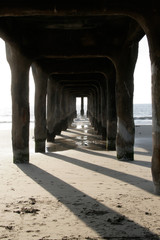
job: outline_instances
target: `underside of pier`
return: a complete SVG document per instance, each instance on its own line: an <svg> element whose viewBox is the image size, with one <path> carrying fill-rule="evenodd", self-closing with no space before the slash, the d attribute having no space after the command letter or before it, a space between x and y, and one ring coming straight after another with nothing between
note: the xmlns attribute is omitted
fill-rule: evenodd
<svg viewBox="0 0 160 240"><path fill-rule="evenodd" d="M12 81L11 89L12 97L12 131L13 163L29 163L29 121L30 117L29 98L29 69L32 68L35 84L35 152L45 152L46 146L46 141L53 142L56 135L67 129L76 115L76 98L81 96L81 114L84 114L83 98L88 97L88 106L87 113L92 125L106 143L106 150L116 150L118 160L125 161L134 161L134 140L135 130L133 116L133 105L134 83L133 75L138 53L138 43L145 34L148 40L152 70L152 77L153 143L152 171L155 193L160 195L160 74L160 5L158 0L145 2L136 0L124 1L126 0L92 1L88 0L82 1L45 1L41 2L33 1L14 1L6 0L0 2L0 36L5 41L7 59L11 69Z"/></svg>

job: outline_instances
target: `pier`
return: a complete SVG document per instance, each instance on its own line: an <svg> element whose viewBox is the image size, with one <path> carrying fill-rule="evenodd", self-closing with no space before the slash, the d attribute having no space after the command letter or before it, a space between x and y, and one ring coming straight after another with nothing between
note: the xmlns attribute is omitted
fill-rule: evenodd
<svg viewBox="0 0 160 240"><path fill-rule="evenodd" d="M160 194L160 105L159 97L160 89L160 51L159 47L160 37L160 17L158 1L150 1L143 3L136 0L127 2L122 0L102 1L81 1L74 3L63 1L46 1L37 5L35 1L16 1L13 5L13 1L8 0L0 2L0 37L6 42L6 56L11 69L12 81L11 87L12 101L12 139L13 163L29 163L30 158L29 141L29 119L30 115L29 96L29 69L32 68L35 84L35 127L34 131L35 145L35 152L46 153L46 142L53 142L56 136L69 127L76 115L76 97L82 97L81 115L84 115L83 98L88 97L88 116L92 126L106 143L106 151L116 151L116 158L120 161L134 161L135 129L133 115L133 95L134 91L133 76L138 53L138 43L145 34L148 40L152 70L152 98L153 124L152 133L153 139L152 168L151 166L155 194Z"/></svg>

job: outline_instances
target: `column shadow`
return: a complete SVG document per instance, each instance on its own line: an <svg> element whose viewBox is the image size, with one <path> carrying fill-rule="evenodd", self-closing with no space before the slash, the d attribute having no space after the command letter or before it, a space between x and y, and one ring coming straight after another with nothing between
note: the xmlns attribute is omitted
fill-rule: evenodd
<svg viewBox="0 0 160 240"><path fill-rule="evenodd" d="M118 161L117 157L110 154L107 154L107 150L102 149L97 151L93 151L95 150L91 148L88 149L88 148L84 146L82 147L78 147L73 140L72 142L69 141L63 141L63 139L59 139L61 140L56 140L55 143L51 144L47 146L47 151L50 153L54 152L67 150L72 149L76 149L76 151L77 151L91 155L98 156L96 157L101 157L113 159ZM151 162L138 160L133 160L135 161L128 161L128 163L135 165L143 166L144 167L151 168ZM144 156L151 156L151 153L149 152L141 152L137 150L133 153ZM74 138L70 137L64 137L62 134L61 136L67 139L71 139L74 140ZM58 146L58 148L56 148L56 146L57 144ZM58 145L59 143L61 145ZM105 153L105 154L103 153L104 151Z"/></svg>
<svg viewBox="0 0 160 240"><path fill-rule="evenodd" d="M91 148L91 150L89 150L86 148L77 148L76 151L82 152L87 154L92 155L99 157L109 158L112 159L117 160L116 156L115 156L108 154L103 154L102 152L94 151L93 149L93 152ZM103 151L106 152L107 152L107 150Z"/></svg>
<svg viewBox="0 0 160 240"><path fill-rule="evenodd" d="M118 161L117 157L109 154L103 154L102 152L92 151L82 148L77 148L76 151L78 151L88 154L100 157L108 158L113 159ZM135 161L128 161L129 164L137 165L149 168L151 168L151 162L138 160L133 160ZM143 154L143 152L135 151L135 154L139 154L143 155L150 156L150 154ZM106 150L105 152L107 152Z"/></svg>
<svg viewBox="0 0 160 240"><path fill-rule="evenodd" d="M100 237L102 239L117 239L121 240L124 239L137 240L135 239L144 240L157 240L159 239L157 235L153 233L148 229L142 226L113 210L106 206L100 202L79 190L67 183L33 164L16 164L24 173L38 184L40 184L42 188L49 192L53 196L64 205L76 216L90 228L96 232ZM93 239L93 238L88 238L86 239ZM94 238L95 240L100 238Z"/></svg>
<svg viewBox="0 0 160 240"><path fill-rule="evenodd" d="M98 141L100 141L100 136L95 134L81 133L80 132L78 128L77 130L74 126L71 131L70 127L66 132L74 133L76 135L74 136L69 136L62 134L61 135L61 136L64 140L62 143L61 141L61 149L59 150L75 149L78 151L94 155L98 157L108 157L112 159L116 159L117 160L116 156L110 155L111 154L106 154L107 150L105 148L105 144L98 144ZM140 155L146 156L150 156L152 155L151 146L148 150L146 147L146 146L140 138L139 141L139 145L137 142L136 144L134 153ZM77 146L76 142L80 142L82 141L77 139L77 135L80 136L84 136L91 137L92 139L99 140L94 144L89 145L91 146ZM135 160L133 161L127 162L133 165L137 165L149 168L151 168L151 163L147 161ZM52 147L48 148L48 152L54 152L59 151L54 149L54 145L52 149ZM143 148L147 151L146 152L144 151L142 152L137 149L139 147ZM72 140L72 144L69 143L71 142L66 142L65 143L65 139L70 139ZM89 150L93 150L92 152ZM74 130L75 128L75 131L72 131ZM83 128L82 131L84 131ZM97 151L93 151L95 150L97 150ZM101 152L101 153L99 152L100 150ZM105 153L105 154L103 153L104 151Z"/></svg>
<svg viewBox="0 0 160 240"><path fill-rule="evenodd" d="M75 165L92 171L97 173L105 175L112 178L117 179L128 184L135 186L143 190L152 194L154 194L153 189L153 185L152 181L147 180L140 177L121 172L111 169L104 167L91 163L66 156L55 153L48 153L44 154L50 157L56 158L63 161L70 163Z"/></svg>

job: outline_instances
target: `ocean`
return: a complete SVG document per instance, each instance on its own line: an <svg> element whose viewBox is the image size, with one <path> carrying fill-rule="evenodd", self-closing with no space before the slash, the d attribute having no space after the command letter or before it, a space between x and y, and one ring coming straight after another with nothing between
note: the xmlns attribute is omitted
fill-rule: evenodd
<svg viewBox="0 0 160 240"><path fill-rule="evenodd" d="M152 125L152 109L151 104L134 104L134 115L135 125ZM5 107L1 106L0 109L0 130L7 129L11 129L11 108L9 107ZM30 120L32 126L34 124L34 120L33 107L31 107L30 114ZM86 105L84 108L85 112L86 110Z"/></svg>
<svg viewBox="0 0 160 240"><path fill-rule="evenodd" d="M152 108L151 104L134 104L133 113L134 111L134 117L135 125L152 125Z"/></svg>

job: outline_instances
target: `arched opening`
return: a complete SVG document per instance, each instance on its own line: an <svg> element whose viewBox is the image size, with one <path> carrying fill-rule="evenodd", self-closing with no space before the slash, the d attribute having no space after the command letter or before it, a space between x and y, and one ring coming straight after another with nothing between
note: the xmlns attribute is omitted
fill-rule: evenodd
<svg viewBox="0 0 160 240"><path fill-rule="evenodd" d="M135 69L134 76L134 104L151 104L151 67L149 55L149 51L148 44L146 36L144 36L139 43L139 48L138 57Z"/></svg>
<svg viewBox="0 0 160 240"><path fill-rule="evenodd" d="M134 104L133 108L134 112L135 130L135 146L140 146L149 150L152 151L152 115L151 94L151 66L150 61L148 44L146 36L145 35L139 43L139 52L137 61L134 74Z"/></svg>
<svg viewBox="0 0 160 240"><path fill-rule="evenodd" d="M9 65L6 59L5 47L5 43L1 38L0 41L0 129L6 129L11 128L11 88L11 73Z"/></svg>
<svg viewBox="0 0 160 240"><path fill-rule="evenodd" d="M135 70L134 75L134 111L135 125L152 125L152 117L151 96L151 66L150 62L148 44L146 36L144 36L142 40L139 43L139 52Z"/></svg>
<svg viewBox="0 0 160 240"><path fill-rule="evenodd" d="M77 118L81 117L80 116L80 112L81 104L81 98L80 97L76 97L76 104Z"/></svg>
<svg viewBox="0 0 160 240"><path fill-rule="evenodd" d="M0 87L0 129L11 129L12 115L12 110L11 91L11 72L10 67L7 61L6 57L5 42L0 37L0 80L1 78ZM29 87L30 87L29 91L30 111L30 122L32 125L33 127L34 117L34 96L35 88L32 73L31 69L30 68L29 77Z"/></svg>
<svg viewBox="0 0 160 240"><path fill-rule="evenodd" d="M149 54L148 45L146 37L144 37L139 44L139 53L137 62L134 75L134 110L135 124L137 125L141 124L146 126L146 124L151 125L152 120L151 109L151 74ZM7 128L11 129L11 89L10 91L11 85L11 74L9 65L6 59L5 46L5 42L0 38L0 49L1 53L0 62L1 69L0 74L1 83L0 92L0 103L1 101L0 108L0 128L3 129ZM34 124L34 93L35 91L32 73L31 69L29 74L30 80L30 116L31 128ZM81 97L76 97L76 105L77 115L79 118L80 114L81 102ZM86 116L88 98L84 96L84 112Z"/></svg>
<svg viewBox="0 0 160 240"><path fill-rule="evenodd" d="M81 114L81 106L82 98L80 97L76 97L76 105L77 117L79 118ZM83 97L83 101L84 107L83 105L84 109L84 115L86 118L87 113L87 109L88 99L87 97Z"/></svg>

